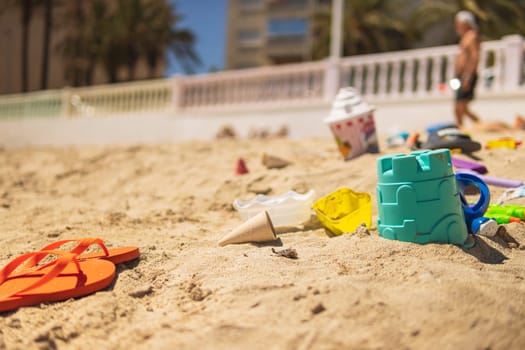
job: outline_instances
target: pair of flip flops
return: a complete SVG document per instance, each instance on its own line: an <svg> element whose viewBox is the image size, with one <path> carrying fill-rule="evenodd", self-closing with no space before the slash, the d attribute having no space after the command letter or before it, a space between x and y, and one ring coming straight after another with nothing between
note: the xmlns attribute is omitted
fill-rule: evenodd
<svg viewBox="0 0 525 350"><path fill-rule="evenodd" d="M0 312L16 309L23 306L35 305L44 302L64 300L93 293L105 288L111 284L115 276L115 265L138 258L140 254L138 247L124 247L112 249L108 249L100 238L86 238L84 239L61 240L46 246L39 251L24 254L12 260L0 270ZM69 251L56 250L67 243L73 243L77 245ZM91 245L97 245L102 250L94 252L85 252Z"/></svg>

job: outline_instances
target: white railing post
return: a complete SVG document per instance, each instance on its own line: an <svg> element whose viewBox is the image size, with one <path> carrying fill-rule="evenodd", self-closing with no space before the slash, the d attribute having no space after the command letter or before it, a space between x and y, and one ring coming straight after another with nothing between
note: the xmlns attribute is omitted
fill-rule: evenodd
<svg viewBox="0 0 525 350"><path fill-rule="evenodd" d="M478 74L481 73L480 76L481 79L477 86L479 91L487 91L488 89L487 82L486 84L487 79L486 75L485 75L487 71L487 65L488 51L489 50L481 48L478 69Z"/></svg>
<svg viewBox="0 0 525 350"><path fill-rule="evenodd" d="M417 89L416 94L421 95L426 95L427 93L427 85L428 81L427 76L428 62L428 57L418 57L418 60L419 64L417 74L418 74L417 81Z"/></svg>
<svg viewBox="0 0 525 350"><path fill-rule="evenodd" d="M388 70L389 66L388 61L380 61L379 64L377 68L378 70L377 75L378 73L378 80L377 95L382 98L386 97L387 91L388 74L389 72Z"/></svg>
<svg viewBox="0 0 525 350"><path fill-rule="evenodd" d="M355 71L354 82L353 84L357 91L361 94L363 94L364 90L363 89L364 83L363 79L364 75L364 65L360 64L355 66Z"/></svg>
<svg viewBox="0 0 525 350"><path fill-rule="evenodd" d="M505 45L505 64L504 89L507 91L515 91L519 87L520 83L522 70L523 52L523 38L519 35L511 35L503 37L503 41Z"/></svg>
<svg viewBox="0 0 525 350"><path fill-rule="evenodd" d="M171 82L171 106L167 108L172 112L176 112L183 107L183 95L184 91L183 76L175 75L170 78Z"/></svg>
<svg viewBox="0 0 525 350"><path fill-rule="evenodd" d="M441 79L442 57L440 56L433 56L432 60L431 87L430 92L434 94L435 95L439 94L440 90L439 89L439 84L442 83Z"/></svg>
<svg viewBox="0 0 525 350"><path fill-rule="evenodd" d="M392 64L391 81L391 85L389 95L397 97L400 93L400 72L401 74L400 67L400 60L394 60Z"/></svg>
<svg viewBox="0 0 525 350"><path fill-rule="evenodd" d="M409 57L405 62L405 66L403 80L403 95L406 96L412 96L414 93L413 88L414 70L414 62L413 58Z"/></svg>
<svg viewBox="0 0 525 350"><path fill-rule="evenodd" d="M375 86L374 82L375 78L375 70L376 66L374 63L370 63L366 65L367 72L366 81L366 90L364 94L363 95L373 96L374 94Z"/></svg>
<svg viewBox="0 0 525 350"><path fill-rule="evenodd" d="M505 89L505 48L503 47L494 51L495 62L494 67L494 82L493 80L494 87L503 90Z"/></svg>
<svg viewBox="0 0 525 350"><path fill-rule="evenodd" d="M447 69L446 73L445 82L446 83L448 84L449 80L453 79L455 74L455 64L456 56L455 54L453 55L447 55Z"/></svg>
<svg viewBox="0 0 525 350"><path fill-rule="evenodd" d="M72 116L71 109L72 108L71 101L72 91L71 93L71 88L67 87L66 87L62 89L61 96L61 116L64 117L70 117Z"/></svg>

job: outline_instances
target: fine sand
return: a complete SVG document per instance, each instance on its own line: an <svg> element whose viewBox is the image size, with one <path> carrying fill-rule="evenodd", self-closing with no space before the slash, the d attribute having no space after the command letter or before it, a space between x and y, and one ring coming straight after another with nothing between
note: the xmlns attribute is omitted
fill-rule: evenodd
<svg viewBox="0 0 525 350"><path fill-rule="evenodd" d="M491 239L478 236L476 248L468 250L449 244L420 245L382 239L376 232L376 156L369 154L347 162L341 160L332 138L295 140L281 139L256 140L223 140L154 146L42 148L0 150L0 265L17 256L57 240L79 237L100 237L111 247L134 245L141 247L141 260L119 265L115 282L107 289L83 298L38 305L0 314L0 349L52 348L75 349L344 349L414 348L425 349L525 349L525 230L522 224L506 224L507 234ZM303 226L280 230L276 244L245 244L217 247L217 240L242 222L232 207L234 198L250 199L257 193L276 195L292 189L302 193L314 188L318 198L343 186L372 194L374 206L372 234L329 236L314 216ZM476 152L493 176L525 180L525 146L517 150L501 149ZM267 170L261 163L263 151L294 162L286 168ZM245 159L250 172L242 177L232 174L238 157ZM299 258L290 259L273 254L272 249L295 248ZM476 134L474 138L481 141L501 135ZM495 200L503 190L490 187ZM512 136L525 140L525 132L515 132ZM405 151L382 148L382 154ZM525 204L524 197L510 203Z"/></svg>

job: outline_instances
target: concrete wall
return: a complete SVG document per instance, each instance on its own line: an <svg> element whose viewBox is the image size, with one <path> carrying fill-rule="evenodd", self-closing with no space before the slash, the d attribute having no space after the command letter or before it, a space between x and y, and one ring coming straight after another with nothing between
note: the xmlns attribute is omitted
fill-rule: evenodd
<svg viewBox="0 0 525 350"><path fill-rule="evenodd" d="M107 117L85 118L41 118L10 120L0 120L0 145L6 147L49 145L120 144L139 143L155 143L185 141L194 139L205 140L213 139L218 130L226 124L232 125L239 137L246 137L251 128L265 128L274 133L283 125L288 125L291 138L312 137L330 137L329 130L322 120L329 113L330 104L318 104L313 106L275 109L260 109L212 112L183 112L176 114L160 113L144 115L126 115ZM417 99L409 103L383 102L377 106L376 123L380 135L387 135L397 131L424 130L427 126L440 122L453 121L452 100L447 98L429 100ZM478 99L472 103L472 109L478 113L483 120L499 120L512 124L517 113L525 115L525 94L517 94Z"/></svg>

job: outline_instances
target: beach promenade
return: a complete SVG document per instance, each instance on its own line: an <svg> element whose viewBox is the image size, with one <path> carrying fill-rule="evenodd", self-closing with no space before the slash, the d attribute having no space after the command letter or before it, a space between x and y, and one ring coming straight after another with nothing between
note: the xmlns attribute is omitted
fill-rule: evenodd
<svg viewBox="0 0 525 350"><path fill-rule="evenodd" d="M366 102L377 107L375 115L379 134L386 135L398 131L421 130L434 123L453 121L453 92L448 86L448 82L453 76L453 64L457 50L456 45L342 58L337 61L328 60L316 62L231 71L185 77L179 76L159 80L47 91L22 95L0 96L0 146L40 145L149 143L192 140L211 140L224 125L230 125L241 136L246 136L253 128L273 131L287 125L291 137L328 136L328 128L323 125L323 120L328 114L335 94L340 87L354 86ZM481 54L480 76L473 108L483 120L497 120L511 124L517 114L525 114L525 67L523 63L525 42L521 36L513 35L498 41L483 42Z"/></svg>

